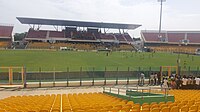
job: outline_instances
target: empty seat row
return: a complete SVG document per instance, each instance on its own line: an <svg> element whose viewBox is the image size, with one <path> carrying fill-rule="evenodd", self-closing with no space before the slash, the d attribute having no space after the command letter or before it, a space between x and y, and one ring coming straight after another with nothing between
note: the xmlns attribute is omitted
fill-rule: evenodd
<svg viewBox="0 0 200 112"><path fill-rule="evenodd" d="M75 94L77 93L71 94L60 94L54 95L56 94L46 95L24 96L13 96L0 100L0 112L200 112L200 95L199 91L195 90L172 90L168 93L175 96L175 102L162 102L156 103L158 102L153 102L149 104L148 103L144 103L141 105L132 101L128 101L117 97L111 96L107 94L101 93L83 93Z"/></svg>

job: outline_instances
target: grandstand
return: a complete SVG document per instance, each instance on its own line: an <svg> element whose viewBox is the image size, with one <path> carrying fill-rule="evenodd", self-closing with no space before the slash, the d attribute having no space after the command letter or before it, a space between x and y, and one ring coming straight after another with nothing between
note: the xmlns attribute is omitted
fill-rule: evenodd
<svg viewBox="0 0 200 112"><path fill-rule="evenodd" d="M148 47L154 50L155 51L170 52L174 52L189 53L194 54L196 50L196 49L200 47L200 32L198 31L162 31L160 35L161 35L161 37L157 36L159 35L158 31L148 31L144 30L146 31L141 31L141 37L144 43L144 46Z"/></svg>
<svg viewBox="0 0 200 112"><path fill-rule="evenodd" d="M152 88L155 88L148 85L149 90L145 90L145 85L136 86L137 90L132 86L140 83L135 77L139 78L139 73L142 71L140 67L132 72L129 67L127 71L121 72L117 66L115 71L109 71L105 66L105 71L99 71L95 72L95 67L89 69L92 69L84 72L81 66L79 72L70 72L67 66L65 72L61 71L56 71L54 66L54 72L46 71L43 72L40 66L38 74L33 72L26 73L26 67L19 67L23 69L19 71L13 71L13 67L8 67L9 73L5 74L3 70L1 78L7 80L9 76L9 83L14 87L17 82L21 80L23 85L17 87L23 87L27 88L36 87L59 87L64 86L69 88L66 89L72 89L68 86L92 86L103 85L104 90L108 86L110 92L102 91L92 92L86 89L85 91L79 91L79 93L67 93L61 92L63 88L62 87L58 93L49 93L43 90L43 94L33 95L23 91L22 94L15 95L15 93L6 95L11 97L8 97L1 99L2 96L0 92L0 112L200 112L200 95L199 90L172 90L166 91L166 89L155 85L156 89L156 93ZM60 31L56 29L55 31L51 30L42 30L32 27L29 29L25 39L28 43L26 47L28 49L60 49L63 47L69 50L100 50L104 51L109 49L116 51L125 50L132 51L134 48L133 43L134 41L129 34L125 32L121 33L110 33L102 32L100 27L123 30L126 29L134 29L140 26L138 25L119 24L109 23L77 22L75 21L41 19L28 18L17 18L21 23L26 24L60 25L66 27ZM154 31L142 31L141 35L144 42L144 45L156 51L171 52L194 53L196 49L200 46L200 32L194 32L162 31L160 37L158 32ZM0 40L1 38L0 46L7 49L12 38L12 26L2 26L0 29ZM133 54L129 55L122 53L120 55L120 59L128 59L133 56ZM146 83L150 82L149 76L152 71L150 66L147 76L146 74L147 79L143 81ZM141 57L145 54L135 53L134 56L138 55L141 63ZM84 27L88 30L78 30L77 26L80 27ZM103 59L105 59L104 54L96 53L95 56L103 55ZM153 57L153 53L149 55L148 60ZM128 63L122 64L120 62L120 66L128 65ZM117 88L115 87L124 83L124 85ZM115 93L111 93L114 87L115 89ZM10 83L11 82L14 78L15 83ZM34 90L32 89L28 89L29 92ZM137 76L133 73L137 71ZM56 78L56 77L60 79L60 83ZM85 55L82 54L79 56L83 57ZM71 60L77 60L70 57ZM85 61L91 65L86 59ZM33 81L37 79L37 83ZM121 87L124 93L120 94L122 92ZM12 52L12 54L18 54L13 52ZM62 60L66 61L63 57ZM32 54L30 50L29 54ZM167 73L171 75L169 71ZM88 55L85 59L89 57Z"/></svg>
<svg viewBox="0 0 200 112"><path fill-rule="evenodd" d="M16 41L12 43L12 37L13 25L0 25L0 66L0 112L200 112L200 56L196 55L194 56L188 54L194 54L198 48L200 49L200 31L146 31L141 31L141 38L138 43L132 37L127 31L136 29L142 25L136 24L109 23L78 21L50 19L16 17L21 24L29 25L30 27L24 34L17 37ZM144 47L151 48L147 50L155 52L141 52L139 51L141 39L143 41ZM43 26L53 26L54 29L43 29ZM11 50L5 50L3 49L14 48ZM135 48L136 43L139 47ZM161 0L161 6L163 1L165 0ZM14 50L18 48L22 50ZM159 29L161 30L161 23ZM138 52L131 52L137 50ZM179 53L178 55L173 53Z"/></svg>
<svg viewBox="0 0 200 112"><path fill-rule="evenodd" d="M6 49L10 47L11 47L12 36L13 26L9 25L0 25L0 49Z"/></svg>
<svg viewBox="0 0 200 112"><path fill-rule="evenodd" d="M128 29L133 30L137 28L142 25L128 24L104 23L93 22L73 21L61 20L43 19L29 18L25 18L17 17L17 18L22 24L37 25L47 25L60 26L64 26L65 28L60 31L59 32L57 28L55 31L47 30L40 30L40 27L37 28L31 27L28 32L25 38L25 40L29 42L26 48L31 49L39 48L44 49L59 49L59 47L67 47L72 48L78 50L91 50L106 49L106 48L114 50L131 50L131 51L135 49L133 45L133 40L129 34L125 32L124 31L126 29ZM105 32L106 27L108 29L118 29L123 31L124 32L122 33L109 33ZM82 29L88 29L86 30L80 30L80 27L84 28ZM104 29L104 31L102 34L102 29ZM101 45L100 48L97 46ZM41 44L44 43L46 44Z"/></svg>

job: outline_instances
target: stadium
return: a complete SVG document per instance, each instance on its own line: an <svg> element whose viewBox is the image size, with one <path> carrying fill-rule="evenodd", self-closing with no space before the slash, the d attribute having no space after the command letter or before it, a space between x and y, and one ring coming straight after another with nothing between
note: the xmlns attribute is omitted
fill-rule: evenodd
<svg viewBox="0 0 200 112"><path fill-rule="evenodd" d="M161 30L162 4L165 0L160 0L161 4L160 25L159 30L139 30L140 38L135 38L130 32L135 31L140 28L144 24L139 24L112 22L100 22L76 20L58 19L50 19L46 17L41 18L32 16L29 17L17 16L14 19L18 22L20 26L28 26L24 33L19 33L13 30L20 27L19 26L10 24L0 24L0 104L0 112L200 112L200 31L184 30Z"/></svg>

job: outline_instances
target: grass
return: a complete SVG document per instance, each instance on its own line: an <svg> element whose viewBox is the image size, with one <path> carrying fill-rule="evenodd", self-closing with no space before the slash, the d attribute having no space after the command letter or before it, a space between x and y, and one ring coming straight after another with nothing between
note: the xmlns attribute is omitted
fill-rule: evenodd
<svg viewBox="0 0 200 112"><path fill-rule="evenodd" d="M0 50L0 66L25 66L27 69L27 71L38 71L40 67L44 71L54 71L52 70L61 71L67 71L67 67L71 71L80 71L81 66L83 71L93 70L93 66L94 67L96 71L104 71L106 66L107 71L117 70L117 66L119 71L127 71L129 66L131 71L132 70L138 70L139 67L141 67L141 71L147 69L148 71L150 66L152 70L158 70L160 66L175 66L177 63L176 59L177 61L178 54L166 53L146 53L124 52L113 52L108 56L107 57L105 52L86 52L64 51L51 51L46 50L42 51L38 50ZM196 70L199 65L200 67L200 56L189 56L185 54L181 54L180 56L181 62L181 66L191 67L191 70ZM183 62L185 61L186 63Z"/></svg>

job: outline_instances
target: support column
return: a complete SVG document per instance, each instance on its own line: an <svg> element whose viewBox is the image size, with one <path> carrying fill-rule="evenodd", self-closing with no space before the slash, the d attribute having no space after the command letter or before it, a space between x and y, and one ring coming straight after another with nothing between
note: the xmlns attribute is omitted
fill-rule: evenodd
<svg viewBox="0 0 200 112"><path fill-rule="evenodd" d="M22 83L24 86L25 89L27 85L26 84L26 68L24 67L21 69L23 70L22 75Z"/></svg>
<svg viewBox="0 0 200 112"><path fill-rule="evenodd" d="M11 66L9 69L9 84L12 85L13 83L13 70Z"/></svg>
<svg viewBox="0 0 200 112"><path fill-rule="evenodd" d="M22 83L24 86L24 67L22 67L21 70L21 75Z"/></svg>
<svg viewBox="0 0 200 112"><path fill-rule="evenodd" d="M171 67L169 65L168 70L168 76L171 76Z"/></svg>

